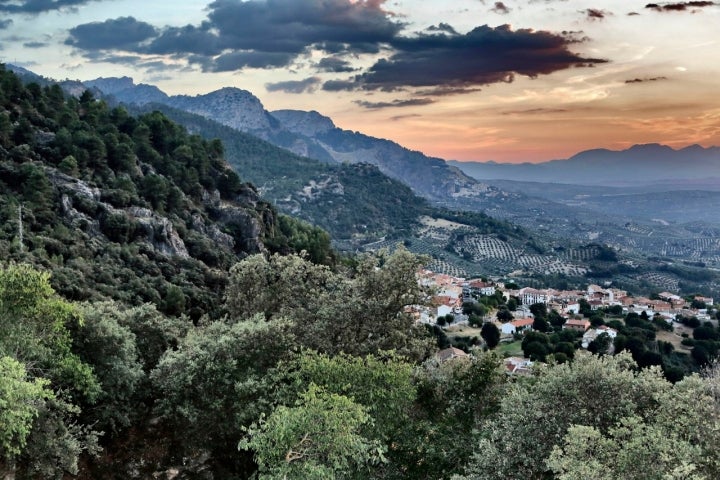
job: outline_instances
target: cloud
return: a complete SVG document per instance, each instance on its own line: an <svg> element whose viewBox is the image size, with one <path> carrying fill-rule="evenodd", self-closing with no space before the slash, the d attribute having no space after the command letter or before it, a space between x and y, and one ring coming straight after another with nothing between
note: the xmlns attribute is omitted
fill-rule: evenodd
<svg viewBox="0 0 720 480"><path fill-rule="evenodd" d="M0 30L6 29L10 27L12 25L13 21L10 19L2 19L4 20L0 20Z"/></svg>
<svg viewBox="0 0 720 480"><path fill-rule="evenodd" d="M538 108L532 108L534 109L516 110L512 110L501 112L502 115L539 115L559 113L565 113L570 110L564 109Z"/></svg>
<svg viewBox="0 0 720 480"><path fill-rule="evenodd" d="M341 58L337 57L325 57L316 64L316 68L321 71L339 73L352 72L357 70L347 61Z"/></svg>
<svg viewBox="0 0 720 480"><path fill-rule="evenodd" d="M268 92L282 91L286 93L300 94L303 93L310 93L316 91L322 81L317 77L310 77L305 79L297 81L284 81L273 83L268 83L264 86Z"/></svg>
<svg viewBox="0 0 720 480"><path fill-rule="evenodd" d="M326 91L338 91L351 90L357 87L357 83L353 80L330 80L323 83L322 89Z"/></svg>
<svg viewBox="0 0 720 480"><path fill-rule="evenodd" d="M215 71L235 68L254 67L263 68L289 66L296 58L312 49L318 49L333 54L354 52L359 53L377 53L382 43L389 42L404 26L393 20L391 15L382 8L383 0L362 1L342 0L311 1L283 0L248 1L217 0L208 6L209 10L208 19L197 27L190 26L166 30L157 38L148 44L146 51L150 53L192 54L205 56L206 68Z"/></svg>
<svg viewBox="0 0 720 480"><path fill-rule="evenodd" d="M696 9L718 5L718 3L711 1L690 1L688 2L666 3L656 4L658 3L650 3L645 6L645 8L657 11L662 12L685 11L689 9L694 12L699 11Z"/></svg>
<svg viewBox="0 0 720 480"><path fill-rule="evenodd" d="M415 92L419 95L436 97L441 96L449 96L454 95L467 94L481 91L481 88L447 87L439 87L431 89L426 90L422 90Z"/></svg>
<svg viewBox="0 0 720 480"><path fill-rule="evenodd" d="M22 45L26 48L36 49L37 48L42 48L47 46L50 45L46 42L30 41L32 42L26 42Z"/></svg>
<svg viewBox="0 0 720 480"><path fill-rule="evenodd" d="M476 28L465 35L419 34L414 37L397 37L391 44L395 51L390 57L378 61L364 73L355 77L350 81L327 81L323 88L327 90L356 89L391 91L415 87L465 88L504 82L512 82L517 74L531 78L582 65L586 66L606 62L606 60L583 57L570 51L569 46L580 41L571 36L527 29L513 30L507 25L493 28L486 25Z"/></svg>
<svg viewBox="0 0 720 480"><path fill-rule="evenodd" d="M593 8L589 8L581 12L586 15L586 18L590 20L603 20L607 16L612 15L612 13L605 10L597 9Z"/></svg>
<svg viewBox="0 0 720 480"><path fill-rule="evenodd" d="M495 2L494 7L490 10L496 13L505 15L510 13L511 9L502 2Z"/></svg>
<svg viewBox="0 0 720 480"><path fill-rule="evenodd" d="M369 109L374 109L391 108L400 107L421 106L431 104L435 102L434 100L427 98L417 98L413 99L401 100L397 99L390 102L371 102L358 100L358 101L353 102L360 106Z"/></svg>
<svg viewBox="0 0 720 480"><path fill-rule="evenodd" d="M0 12L32 14L37 14L50 11L66 9L72 9L82 5L96 1L103 1L101 0L13 0L0 0Z"/></svg>
<svg viewBox="0 0 720 480"><path fill-rule="evenodd" d="M193 59L193 63L201 63L205 71L219 72L240 70L247 67L262 69L283 67L289 65L294 57L293 55L285 52L245 51L235 51L226 53L212 59L200 56Z"/></svg>
<svg viewBox="0 0 720 480"><path fill-rule="evenodd" d="M426 30L432 32L443 32L453 34L457 34L458 32L451 25L442 22L437 25L433 25L427 28Z"/></svg>
<svg viewBox="0 0 720 480"><path fill-rule="evenodd" d="M70 35L64 43L85 51L93 51L109 49L116 49L133 51L138 49L139 44L157 35L157 29L148 23L137 20L133 17L122 17L115 19L109 19L103 22L94 22L76 26L69 31Z"/></svg>
<svg viewBox="0 0 720 480"><path fill-rule="evenodd" d="M390 117L389 120L394 121L398 121L410 118L415 118L423 116L419 114L408 114L406 115L399 115Z"/></svg>
<svg viewBox="0 0 720 480"><path fill-rule="evenodd" d="M207 19L200 24L158 29L129 17L97 23L79 25L71 30L67 43L83 50L110 49L142 54L173 55L201 65L205 71L226 71L247 68L270 68L290 66L300 56L317 49L332 55L354 53L377 53L403 29L404 25L394 19L394 15L383 8L386 0L325 0L321 1L273 0L240 1L236 0L216 0L208 5Z"/></svg>
<svg viewBox="0 0 720 480"><path fill-rule="evenodd" d="M668 78L664 76L659 76L657 77L636 78L628 80L625 80L625 84L636 84L640 83L653 82L667 80Z"/></svg>

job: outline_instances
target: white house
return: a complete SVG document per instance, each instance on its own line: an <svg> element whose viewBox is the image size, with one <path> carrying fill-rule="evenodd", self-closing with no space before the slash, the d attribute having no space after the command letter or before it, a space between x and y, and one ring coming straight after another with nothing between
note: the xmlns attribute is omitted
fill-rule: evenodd
<svg viewBox="0 0 720 480"><path fill-rule="evenodd" d="M544 304L548 303L549 299L547 292L528 287L521 289L518 293L518 297L523 305L530 305L538 303L542 303Z"/></svg>

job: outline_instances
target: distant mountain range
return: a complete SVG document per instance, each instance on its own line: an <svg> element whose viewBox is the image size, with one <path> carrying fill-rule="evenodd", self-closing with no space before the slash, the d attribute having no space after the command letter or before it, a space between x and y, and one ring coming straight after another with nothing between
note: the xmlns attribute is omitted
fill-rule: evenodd
<svg viewBox="0 0 720 480"><path fill-rule="evenodd" d="M496 180L501 179L506 180L587 185L632 186L657 184L660 186L678 188L684 185L701 189L713 185L720 185L720 148L695 145L676 150L668 146L657 144L636 145L621 151L615 151L604 149L595 149L581 152L568 159L534 164L530 163L513 164L490 162L465 162L453 161L447 162L459 168L469 175L482 181Z"/></svg>
<svg viewBox="0 0 720 480"><path fill-rule="evenodd" d="M227 87L204 95L190 96L185 95L169 96L154 86L136 83L129 77L116 78L104 78L83 82L86 87L98 90L120 102L132 105L161 104L208 118L243 132L249 133L296 154L329 163L367 163L375 165L385 174L408 185L418 194L428 199L444 201L449 198L482 196L490 190L489 186L470 177L441 159L429 157L419 152L407 149L391 141L337 128L331 119L314 111L281 110L273 112L267 111L257 97L245 90Z"/></svg>

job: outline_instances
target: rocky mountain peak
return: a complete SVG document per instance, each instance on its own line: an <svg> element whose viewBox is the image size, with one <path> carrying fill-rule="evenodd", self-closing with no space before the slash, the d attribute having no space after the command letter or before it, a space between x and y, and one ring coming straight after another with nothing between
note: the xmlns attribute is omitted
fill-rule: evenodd
<svg viewBox="0 0 720 480"><path fill-rule="evenodd" d="M107 94L114 94L120 91L135 87L134 80L130 77L125 76L121 77L101 77L93 80L82 82L88 87L95 87Z"/></svg>
<svg viewBox="0 0 720 480"><path fill-rule="evenodd" d="M267 130L273 128L276 122L264 108L260 100L248 91L233 87L226 87L203 95L191 96L183 95L170 97L166 103L170 106L215 119L220 123L242 131L250 131Z"/></svg>
<svg viewBox="0 0 720 480"><path fill-rule="evenodd" d="M271 111L271 115L279 121L284 129L291 131L291 132L307 136L312 136L330 131L337 128L331 119L315 111L284 110Z"/></svg>

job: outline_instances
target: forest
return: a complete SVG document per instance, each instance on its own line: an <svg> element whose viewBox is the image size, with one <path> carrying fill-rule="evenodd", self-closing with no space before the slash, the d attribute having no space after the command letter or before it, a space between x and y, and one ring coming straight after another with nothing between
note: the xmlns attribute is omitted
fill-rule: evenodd
<svg viewBox="0 0 720 480"><path fill-rule="evenodd" d="M75 100L55 85L24 84L0 67L0 476L4 478L213 479L506 479L720 479L720 368L711 361L703 372L670 382L656 366L639 367L630 354L604 355L578 352L570 362L558 363L550 353L529 377L509 377L498 354L480 349L463 358L440 361L436 337L415 321L406 307L427 303L429 292L416 281L417 270L428 260L402 249L343 257L332 250L327 232L279 213L228 166L221 143L191 135L157 111L136 117L85 94Z"/></svg>

